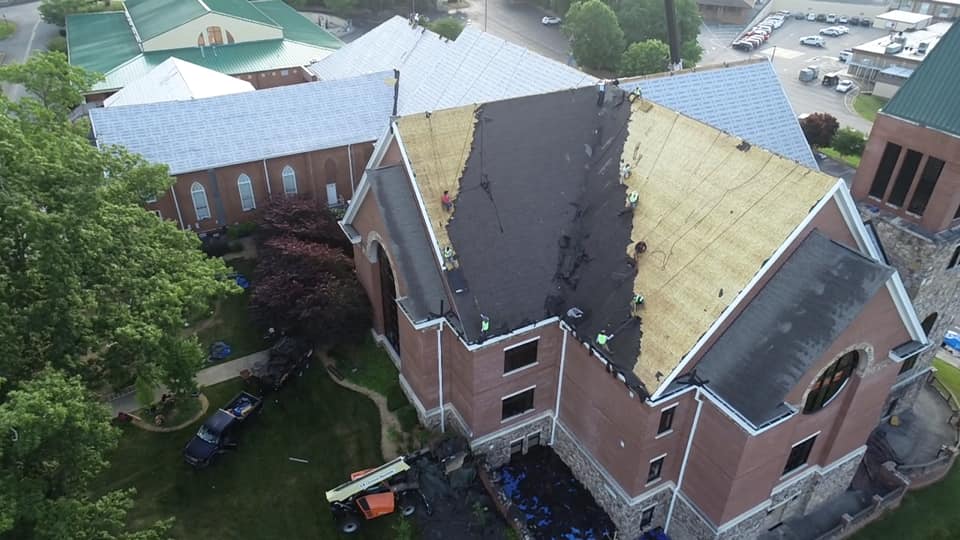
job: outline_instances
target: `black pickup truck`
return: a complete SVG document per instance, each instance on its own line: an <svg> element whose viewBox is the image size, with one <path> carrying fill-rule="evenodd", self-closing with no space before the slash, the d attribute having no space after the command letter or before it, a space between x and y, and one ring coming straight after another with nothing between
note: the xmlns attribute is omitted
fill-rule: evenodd
<svg viewBox="0 0 960 540"><path fill-rule="evenodd" d="M210 465L216 455L236 446L235 435L237 428L253 415L261 409L262 399L247 392L242 391L224 407L218 410L206 420L193 438L188 442L183 451L185 461L194 467L201 468Z"/></svg>
<svg viewBox="0 0 960 540"><path fill-rule="evenodd" d="M285 336L272 346L269 352L269 358L254 365L253 370L254 375L258 377L262 386L262 391L278 390L293 376L300 376L308 366L313 353L313 348L308 341L300 338Z"/></svg>

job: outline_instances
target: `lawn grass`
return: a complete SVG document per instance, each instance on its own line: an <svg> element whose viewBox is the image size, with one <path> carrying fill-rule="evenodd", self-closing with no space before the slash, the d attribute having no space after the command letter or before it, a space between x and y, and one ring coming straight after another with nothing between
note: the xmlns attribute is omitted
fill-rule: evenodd
<svg viewBox="0 0 960 540"><path fill-rule="evenodd" d="M840 161L854 168L858 168L860 164L861 158L860 156L848 156L840 154L838 151L830 147L823 147L818 150L833 159Z"/></svg>
<svg viewBox="0 0 960 540"><path fill-rule="evenodd" d="M240 294L230 296L220 301L216 310L217 322L196 332L204 351L209 350L209 346L216 341L224 341L230 345L233 350L227 360L238 358L268 348L268 344L263 341L263 331L251 323L248 314L248 305L251 293L249 289ZM255 266L255 260L245 259L236 259L227 262L232 269L252 280Z"/></svg>
<svg viewBox="0 0 960 540"><path fill-rule="evenodd" d="M370 389L386 397L390 395L399 386L398 373L396 367L383 349L376 344L372 337L367 337L364 342L357 345L343 345L335 347L331 352L338 370L347 380Z"/></svg>
<svg viewBox="0 0 960 540"><path fill-rule="evenodd" d="M860 94L855 97L853 102L853 106L857 113L864 118L872 122L874 122L878 111L887 103L887 99L871 95Z"/></svg>
<svg viewBox="0 0 960 540"><path fill-rule="evenodd" d="M0 40L6 39L12 35L16 30L16 25L14 22L7 20L0 20Z"/></svg>
<svg viewBox="0 0 960 540"><path fill-rule="evenodd" d="M936 377L940 382L952 392L954 396L960 398L960 369L959 369L939 358L934 358L933 365L937 370Z"/></svg>
<svg viewBox="0 0 960 540"><path fill-rule="evenodd" d="M956 509L956 502L960 497L960 467L955 466L944 480L927 488L914 492L908 492L898 509L864 529L851 538L855 540L899 540L906 539L929 540L943 540L960 538L960 514Z"/></svg>
<svg viewBox="0 0 960 540"><path fill-rule="evenodd" d="M263 538L324 539L340 538L323 493L345 481L351 472L381 465L379 419L376 408L367 398L334 384L320 366L315 364L302 379L269 396L262 413L240 432L239 448L219 457L211 467L196 472L183 462L180 452L200 423L173 433L152 433L126 425L119 447L110 458L112 466L96 480L96 493L132 487L137 488L136 505L129 517L132 526L142 526L170 516L177 518L170 536L182 539ZM243 385L239 378L203 389L213 408L224 405ZM393 515L363 523L358 538L394 538L391 528L398 518ZM309 460L306 464L289 461L288 456Z"/></svg>
<svg viewBox="0 0 960 540"><path fill-rule="evenodd" d="M149 409L142 409L134 413L149 422L153 419L155 414L163 414L165 420L163 425L166 427L172 426L176 426L193 418L202 409L202 404L198 397L186 396L177 398L171 402L161 403L156 404L155 410L151 413Z"/></svg>

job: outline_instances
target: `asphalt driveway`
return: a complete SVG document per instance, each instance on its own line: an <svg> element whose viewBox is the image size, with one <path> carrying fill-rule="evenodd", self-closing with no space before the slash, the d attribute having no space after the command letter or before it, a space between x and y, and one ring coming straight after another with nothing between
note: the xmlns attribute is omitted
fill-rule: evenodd
<svg viewBox="0 0 960 540"><path fill-rule="evenodd" d="M40 2L27 3L3 6L0 2L0 18L4 18L15 23L17 28L14 34L5 40L0 41L0 54L3 58L0 63L20 63L26 60L32 52L44 50L49 40L58 35L58 27L42 21L37 10ZM13 99L17 99L22 94L22 90L19 86L3 85L3 92Z"/></svg>

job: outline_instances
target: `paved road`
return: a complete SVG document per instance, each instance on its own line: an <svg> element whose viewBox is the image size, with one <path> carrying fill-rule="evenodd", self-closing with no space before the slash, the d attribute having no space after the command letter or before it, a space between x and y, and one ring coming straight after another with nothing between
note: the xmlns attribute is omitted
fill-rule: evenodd
<svg viewBox="0 0 960 540"><path fill-rule="evenodd" d="M58 27L41 21L38 10L39 1L0 8L0 18L4 17L17 25L17 29L11 37L0 42L0 53L4 53L3 63L19 63L25 61L31 52L45 49L47 42L58 34ZM22 93L21 86L3 85L3 92L13 99L17 99Z"/></svg>
<svg viewBox="0 0 960 540"><path fill-rule="evenodd" d="M710 27L703 32L705 53L703 64L744 59L751 55L761 54L773 58L773 64L788 97L796 113L826 112L836 116L842 126L849 126L869 134L871 123L857 114L852 107L853 93L845 95L835 92L832 88L824 87L817 82L803 83L798 80L798 73L801 68L812 65L820 67L820 75L847 68L836 58L840 51L887 34L883 29L852 27L849 34L834 38L827 38L826 48L812 48L799 45L800 38L807 35L816 35L826 24L801 20L789 19L782 28L775 30L769 41L754 53L746 53L729 48L729 40L736 35L732 27ZM864 6L851 5L851 13Z"/></svg>
<svg viewBox="0 0 960 540"><path fill-rule="evenodd" d="M471 0L469 7L460 11L469 17L471 23L483 29L486 20L486 32L527 48L547 57L564 63L571 62L569 42L557 26L543 26L540 21L546 13L536 6L504 0ZM486 5L486 18L484 18L484 9Z"/></svg>

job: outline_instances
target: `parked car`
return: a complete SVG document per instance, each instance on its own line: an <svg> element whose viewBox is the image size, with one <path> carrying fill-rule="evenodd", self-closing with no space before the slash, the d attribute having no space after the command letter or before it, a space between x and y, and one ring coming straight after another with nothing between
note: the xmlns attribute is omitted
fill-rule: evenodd
<svg viewBox="0 0 960 540"><path fill-rule="evenodd" d="M827 18L827 15L825 14L817 14L815 20L818 22L826 22Z"/></svg>
<svg viewBox="0 0 960 540"><path fill-rule="evenodd" d="M779 29L783 24L783 19L779 18L768 18L762 23L771 25L773 29Z"/></svg>
<svg viewBox="0 0 960 540"><path fill-rule="evenodd" d="M737 50L740 50L746 52L752 51L755 47L753 43L747 40L742 39L733 42L732 47Z"/></svg>
<svg viewBox="0 0 960 540"><path fill-rule="evenodd" d="M544 16L541 21L543 25L552 26L561 24L562 20L560 17L552 16Z"/></svg>
<svg viewBox="0 0 960 540"><path fill-rule="evenodd" d="M846 26L841 25L837 25L832 28L834 28L843 34L848 34L850 29Z"/></svg>
<svg viewBox="0 0 960 540"><path fill-rule="evenodd" d="M825 36L836 37L842 35L842 34L838 29L831 27L820 29L819 34Z"/></svg>
<svg viewBox="0 0 960 540"><path fill-rule="evenodd" d="M802 82L808 82L816 80L817 76L817 72L816 68L808 67L800 70L799 72L798 79Z"/></svg>
<svg viewBox="0 0 960 540"><path fill-rule="evenodd" d="M835 89L838 92L843 93L847 93L855 88L854 83L850 80L847 79L840 81L837 85Z"/></svg>
<svg viewBox="0 0 960 540"><path fill-rule="evenodd" d="M796 20L802 20L806 18L807 18L807 14L805 14L802 12L797 12L793 14L793 18Z"/></svg>
<svg viewBox="0 0 960 540"><path fill-rule="evenodd" d="M825 47L826 43L822 37L816 36L807 36L800 39L800 44L802 45L818 47Z"/></svg>
<svg viewBox="0 0 960 540"><path fill-rule="evenodd" d="M811 12L806 14L806 20L809 21L815 21L817 16L815 13Z"/></svg>
<svg viewBox="0 0 960 540"><path fill-rule="evenodd" d="M241 425L261 409L263 399L241 390L225 407L218 410L206 420L195 435L182 450L185 461L193 467L200 468L210 465L215 457L230 448L236 447L235 434Z"/></svg>
<svg viewBox="0 0 960 540"><path fill-rule="evenodd" d="M791 16L791 12L788 10L778 10L775 14L775 15L779 15L785 17Z"/></svg>
<svg viewBox="0 0 960 540"><path fill-rule="evenodd" d="M826 22L831 24L837 22L837 15L832 13L826 16Z"/></svg>
<svg viewBox="0 0 960 540"><path fill-rule="evenodd" d="M861 20L859 16L854 16L849 19L848 23L852 26L857 26L860 24L860 20Z"/></svg>
<svg viewBox="0 0 960 540"><path fill-rule="evenodd" d="M839 15L837 18L837 22L841 24L847 24L849 20L847 16L843 15Z"/></svg>
<svg viewBox="0 0 960 540"><path fill-rule="evenodd" d="M852 49L844 49L839 53L838 58L839 62L845 63L849 61L852 57Z"/></svg>
<svg viewBox="0 0 960 540"><path fill-rule="evenodd" d="M867 18L861 18L860 21L860 26L867 27L868 27L872 26L872 22L871 19Z"/></svg>

